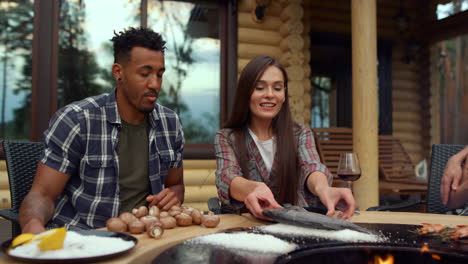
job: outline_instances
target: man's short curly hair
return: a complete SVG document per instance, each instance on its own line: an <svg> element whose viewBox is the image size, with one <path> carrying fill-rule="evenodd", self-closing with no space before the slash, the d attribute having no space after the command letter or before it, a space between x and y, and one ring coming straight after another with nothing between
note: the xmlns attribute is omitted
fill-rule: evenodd
<svg viewBox="0 0 468 264"><path fill-rule="evenodd" d="M161 35L148 28L142 28L144 27L136 28L131 27L123 31L116 33L114 30L114 37L110 40L113 42L114 54L114 61L115 63L127 61L130 59L130 52L133 47L141 47L156 51L160 51L164 53L166 46L165 47L166 42L163 40Z"/></svg>

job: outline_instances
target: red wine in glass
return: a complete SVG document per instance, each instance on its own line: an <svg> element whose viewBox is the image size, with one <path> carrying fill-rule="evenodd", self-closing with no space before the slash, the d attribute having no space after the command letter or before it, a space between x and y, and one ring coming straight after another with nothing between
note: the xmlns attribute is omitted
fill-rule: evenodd
<svg viewBox="0 0 468 264"><path fill-rule="evenodd" d="M342 179L346 181L347 181L348 188L352 189L352 181L359 179L361 175L361 171L358 158L356 153L352 152L354 153L341 153L338 165L337 176Z"/></svg>
<svg viewBox="0 0 468 264"><path fill-rule="evenodd" d="M360 174L346 173L341 173L343 174L338 173L337 176L341 179L345 181L354 181L360 178L361 174L359 173Z"/></svg>

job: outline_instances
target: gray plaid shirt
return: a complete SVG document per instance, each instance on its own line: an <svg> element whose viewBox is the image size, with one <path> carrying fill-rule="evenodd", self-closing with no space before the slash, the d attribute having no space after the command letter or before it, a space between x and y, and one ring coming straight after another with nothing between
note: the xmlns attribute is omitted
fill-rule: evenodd
<svg viewBox="0 0 468 264"><path fill-rule="evenodd" d="M48 130L44 134L45 149L42 157L41 162L48 166L71 176L62 193L56 201L56 208L55 213L48 227L63 226L83 228L100 228L105 226L105 222L108 218L117 216L120 210L119 183L119 158L117 150L121 121L118 111L114 89L111 93L88 98L68 105L60 109L51 119ZM177 168L182 166L184 140L182 128L179 118L173 111L156 103L154 110L148 115L149 159L149 178L151 185L151 192L156 195L164 188L164 184L169 168Z"/></svg>

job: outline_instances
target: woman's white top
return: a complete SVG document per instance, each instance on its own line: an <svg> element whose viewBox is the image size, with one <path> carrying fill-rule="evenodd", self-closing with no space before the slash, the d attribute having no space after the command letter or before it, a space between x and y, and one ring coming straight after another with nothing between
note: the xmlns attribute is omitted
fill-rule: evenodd
<svg viewBox="0 0 468 264"><path fill-rule="evenodd" d="M274 136L270 139L266 141L260 141L258 137L254 134L252 130L249 128L248 130L250 135L251 135L259 150L263 160L269 173L270 173L272 166L276 150L276 141Z"/></svg>

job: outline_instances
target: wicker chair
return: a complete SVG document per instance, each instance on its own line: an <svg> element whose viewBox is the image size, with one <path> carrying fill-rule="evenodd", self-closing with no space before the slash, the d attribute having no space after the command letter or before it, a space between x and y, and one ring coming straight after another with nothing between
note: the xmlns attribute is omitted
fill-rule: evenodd
<svg viewBox="0 0 468 264"><path fill-rule="evenodd" d="M440 189L441 179L447 162L450 157L462 150L466 146L462 145L440 144L434 144L432 147L430 174L428 183L427 200L408 201L408 202L398 204L389 206L374 207L367 209L371 211L401 211L407 209L405 208L413 207L419 204L426 204L426 213L445 214L447 211L446 207L442 204L440 193Z"/></svg>
<svg viewBox="0 0 468 264"><path fill-rule="evenodd" d="M14 237L22 232L18 223L18 214L21 203L29 191L32 185L39 159L43 150L43 144L40 142L29 142L4 140L3 144L6 160L10 188L11 202L11 209L4 209L0 210L0 216L11 221L12 221L12 236Z"/></svg>
<svg viewBox="0 0 468 264"><path fill-rule="evenodd" d="M395 193L400 195L425 194L427 190L427 181L415 180L414 167L409 156L404 149L399 140L391 136L379 135L379 191L382 195ZM353 141L352 128L342 127L328 127L326 128L312 128L314 134L317 150L320 156L321 160L335 176L333 185L337 187L343 187L343 181L336 177L340 153L353 152Z"/></svg>
<svg viewBox="0 0 468 264"><path fill-rule="evenodd" d="M441 179L447 162L450 157L462 150L466 146L462 145L440 144L433 144L432 149L430 175L428 186L427 205L427 213L436 213L441 214L446 213L447 209L445 207L442 203L440 193L440 189Z"/></svg>

